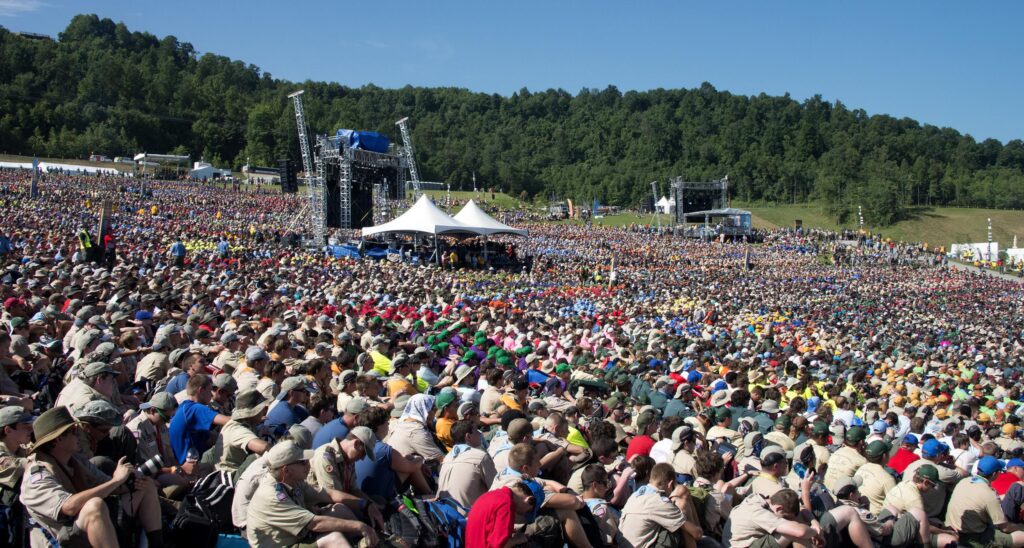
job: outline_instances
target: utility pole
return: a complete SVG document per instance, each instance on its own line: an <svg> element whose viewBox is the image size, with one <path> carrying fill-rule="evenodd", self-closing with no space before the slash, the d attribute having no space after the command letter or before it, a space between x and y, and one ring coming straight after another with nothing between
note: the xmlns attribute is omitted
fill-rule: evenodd
<svg viewBox="0 0 1024 548"><path fill-rule="evenodd" d="M993 261L992 254L992 223L991 218L987 218L987 228L988 250L988 259L991 263Z"/></svg>

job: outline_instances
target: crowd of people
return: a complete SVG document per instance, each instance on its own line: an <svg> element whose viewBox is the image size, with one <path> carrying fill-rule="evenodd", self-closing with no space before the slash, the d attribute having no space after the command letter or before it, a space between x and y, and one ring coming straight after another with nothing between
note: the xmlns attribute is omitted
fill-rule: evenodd
<svg viewBox="0 0 1024 548"><path fill-rule="evenodd" d="M952 267L939 255L919 244L843 239L827 232L779 230L765 233L763 243L700 241L649 230L536 223L527 238L494 239L529 268L498 270L331 257L296 244L295 228L302 197L172 182L61 175L44 178L32 199L26 172L0 170L0 544L43 546L182 546L238 537L253 546L789 546L1024 546L1024 452L1021 377L1024 372L1024 292L1019 282ZM94 231L105 203L112 209L106 239Z"/></svg>

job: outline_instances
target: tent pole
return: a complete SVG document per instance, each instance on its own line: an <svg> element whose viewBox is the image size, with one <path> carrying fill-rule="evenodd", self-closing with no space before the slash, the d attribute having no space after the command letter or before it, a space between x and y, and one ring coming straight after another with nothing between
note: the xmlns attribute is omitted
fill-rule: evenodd
<svg viewBox="0 0 1024 548"><path fill-rule="evenodd" d="M440 251L438 240L436 232L434 235L435 253L435 258L436 264L440 265L440 257L441 249Z"/></svg>

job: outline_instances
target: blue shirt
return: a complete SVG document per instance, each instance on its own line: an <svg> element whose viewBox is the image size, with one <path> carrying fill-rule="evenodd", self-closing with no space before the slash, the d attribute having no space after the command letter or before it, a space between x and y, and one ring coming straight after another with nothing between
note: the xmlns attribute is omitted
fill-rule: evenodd
<svg viewBox="0 0 1024 548"><path fill-rule="evenodd" d="M5 236L0 236L0 255L6 254L12 251L12 246L10 240Z"/></svg>
<svg viewBox="0 0 1024 548"><path fill-rule="evenodd" d="M209 447L208 441L209 437L209 432L218 413L205 405L186 399L180 405L169 426L169 435L174 453L180 463L184 463L189 449L194 447L201 456Z"/></svg>
<svg viewBox="0 0 1024 548"><path fill-rule="evenodd" d="M355 462L356 484L368 497L378 496L386 500L393 500L397 496L396 481L396 475L392 468L391 462L392 458L392 450L391 446L379 440L374 447L375 460L365 458Z"/></svg>
<svg viewBox="0 0 1024 548"><path fill-rule="evenodd" d="M186 389L188 381L190 377L187 373L181 373L169 382L164 391L174 394Z"/></svg>
<svg viewBox="0 0 1024 548"><path fill-rule="evenodd" d="M186 249L183 243L179 242L173 243L170 249L172 255L176 257L184 257L186 253Z"/></svg>
<svg viewBox="0 0 1024 548"><path fill-rule="evenodd" d="M300 405L292 407L285 401L281 401L272 407L268 413L265 422L269 426L283 425L287 428L295 424L302 422L308 416L308 412Z"/></svg>
<svg viewBox="0 0 1024 548"><path fill-rule="evenodd" d="M341 416L323 425L323 426L316 434L313 440L312 448L315 449L332 441L339 438L344 439L349 434L349 429L342 419Z"/></svg>

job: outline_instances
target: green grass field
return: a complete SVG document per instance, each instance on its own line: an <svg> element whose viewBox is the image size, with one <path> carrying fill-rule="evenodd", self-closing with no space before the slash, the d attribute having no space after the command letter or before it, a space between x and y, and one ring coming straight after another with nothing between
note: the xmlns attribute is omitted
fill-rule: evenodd
<svg viewBox="0 0 1024 548"><path fill-rule="evenodd" d="M1018 236L1019 242L1024 244L1024 211L969 208L936 207L914 210L910 218L888 227L867 227L873 231L896 240L911 242L926 242L930 244L947 246L952 243L982 242L987 240L987 219L992 218L993 238L1004 248L1011 247L1014 235ZM804 227L821 228L832 230L856 227L852 223L841 227L827 212L824 206L813 204L775 205L735 206L750 210L753 214L753 225L758 228L772 228L784 226L793 226L796 219L802 219Z"/></svg>

